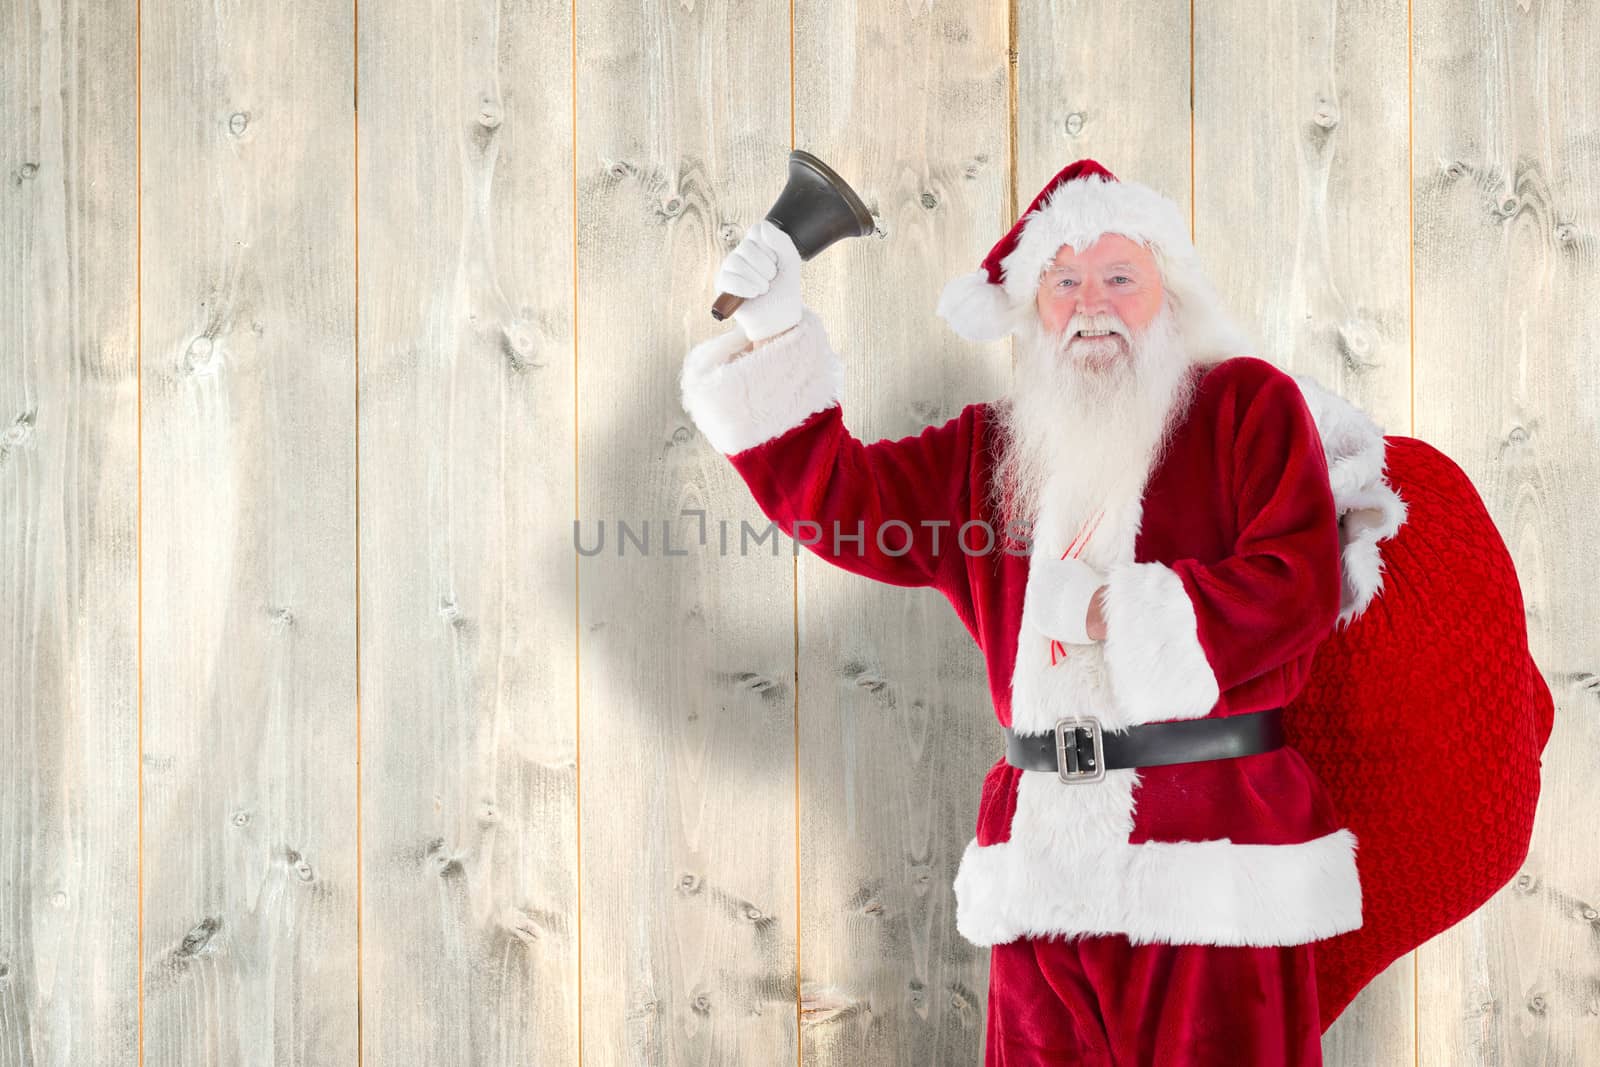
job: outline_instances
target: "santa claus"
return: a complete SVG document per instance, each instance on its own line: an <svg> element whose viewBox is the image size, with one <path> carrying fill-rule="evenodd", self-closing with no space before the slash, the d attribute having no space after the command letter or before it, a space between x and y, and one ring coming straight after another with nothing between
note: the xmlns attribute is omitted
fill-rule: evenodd
<svg viewBox="0 0 1600 1067"><path fill-rule="evenodd" d="M756 225L721 266L717 288L746 298L731 330L693 347L682 366L682 402L710 443L730 459L768 518L823 558L849 571L900 586L932 586L946 596L982 650L1005 749L985 778L977 826L954 881L959 933L992 951L986 1063L1319 1064L1321 1055L1313 944L1363 924L1355 840L1305 759L1285 741L1280 715L1305 682L1315 650L1352 611L1344 537L1320 428L1298 378L1251 354L1201 270L1179 208L1165 196L1083 159L1058 172L976 271L947 286L938 313L970 340L1017 335L1015 379L1008 394L902 439L863 444L843 424L841 361L816 314L801 303L794 243L770 221Z"/></svg>

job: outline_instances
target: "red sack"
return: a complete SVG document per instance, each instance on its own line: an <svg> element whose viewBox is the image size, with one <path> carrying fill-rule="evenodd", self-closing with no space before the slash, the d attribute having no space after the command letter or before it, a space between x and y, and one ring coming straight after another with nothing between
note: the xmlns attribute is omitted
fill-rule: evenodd
<svg viewBox="0 0 1600 1067"><path fill-rule="evenodd" d="M1365 414L1297 375L1323 435L1341 518L1347 604L1335 632L1318 650L1306 688L1286 708L1287 739L1317 772L1356 838L1364 925L1316 944L1317 980L1324 1032L1367 983L1397 959L1473 913L1511 879L1527 855L1540 787L1541 754L1553 727L1553 698L1529 652L1522 596L1510 554L1470 479L1450 458L1420 439L1382 434Z"/></svg>

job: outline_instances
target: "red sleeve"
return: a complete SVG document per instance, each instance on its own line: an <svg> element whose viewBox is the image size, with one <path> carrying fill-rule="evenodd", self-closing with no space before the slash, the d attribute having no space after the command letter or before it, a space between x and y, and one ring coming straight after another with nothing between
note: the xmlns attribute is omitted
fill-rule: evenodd
<svg viewBox="0 0 1600 1067"><path fill-rule="evenodd" d="M684 405L713 446L725 454L745 481L760 509L780 530L822 558L850 572L899 586L943 585L942 574L965 573L953 561L962 554L956 539L965 514L977 405L971 405L945 423L905 437L864 444L845 427L839 402L844 370L817 316L807 308L798 327L744 355L744 341L737 328L695 347L685 360L682 383ZM968 532L973 552L985 548L984 531Z"/></svg>
<svg viewBox="0 0 1600 1067"><path fill-rule="evenodd" d="M1331 634L1339 612L1341 587L1338 521L1320 434L1298 386L1290 376L1253 356L1238 380L1231 447L1219 450L1219 460L1227 462L1238 531L1232 554L1211 564L1188 558L1169 563L1132 563L1113 568L1107 577L1105 654L1113 685L1134 715L1160 719L1198 717L1210 712L1222 692L1308 653Z"/></svg>
<svg viewBox="0 0 1600 1067"><path fill-rule="evenodd" d="M938 585L942 571L962 552L957 542L966 503L966 472L975 420L971 406L945 423L899 439L863 444L844 425L840 406L833 405L782 436L730 457L766 516L788 535L822 558L853 573L898 586ZM968 544L973 552L986 547L982 531L968 531Z"/></svg>

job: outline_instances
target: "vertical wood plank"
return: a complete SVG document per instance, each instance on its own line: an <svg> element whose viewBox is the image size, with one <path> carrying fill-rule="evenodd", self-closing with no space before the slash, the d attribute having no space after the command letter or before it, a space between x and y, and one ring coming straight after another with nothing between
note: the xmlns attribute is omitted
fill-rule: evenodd
<svg viewBox="0 0 1600 1067"><path fill-rule="evenodd" d="M137 654L136 103L132 4L105 5L82 11L70 5L7 3L0 7L0 181L0 590L0 933L0 1065L126 1063L137 1059Z"/></svg>
<svg viewBox="0 0 1600 1067"><path fill-rule="evenodd" d="M1533 651L1556 701L1555 729L1544 754L1543 791L1530 854L1521 872L1484 909L1419 949L1419 1045L1422 1064L1593 1063L1600 1044L1600 848L1593 833L1593 771L1600 758L1594 660L1600 625L1593 589L1594 500L1600 481L1595 411L1600 409L1600 313L1594 297L1600 289L1600 11L1585 5L1417 3L1414 12L1414 157L1416 344L1416 435L1446 452L1472 477L1518 566Z"/></svg>
<svg viewBox="0 0 1600 1067"><path fill-rule="evenodd" d="M359 25L360 91L362 790L364 1064L576 1064L578 1006L573 498L571 10L563 0L527 4L433 2L363 7Z"/></svg>
<svg viewBox="0 0 1600 1067"><path fill-rule="evenodd" d="M605 523L604 549L579 559L583 1059L593 1064L777 1064L794 1061L796 1045L793 560L772 555L782 537L743 548L741 522L760 532L769 526L732 468L698 433L681 407L678 376L687 346L725 329L709 317L716 266L783 187L789 146L788 11L782 4L654 1L630 6L580 4L577 10L578 345L577 349L579 509L588 546ZM706 511L707 537L700 539L697 518L680 516L684 509ZM635 540L619 541L619 520Z"/></svg>
<svg viewBox="0 0 1600 1067"><path fill-rule="evenodd" d="M1392 433L1410 433L1409 206L1407 200L1407 26L1404 6L1353 0L1317 6L1240 1L1195 6L1195 237L1220 292L1258 346L1254 353L1288 370L1309 374L1369 412ZM1394 964L1351 1005L1323 1040L1329 1063L1396 1063L1413 1059L1412 962L1409 957Z"/></svg>
<svg viewBox="0 0 1600 1067"><path fill-rule="evenodd" d="M1189 207L1190 158L1189 119L1189 3L1185 0L1151 0L1133 7L1118 4L1050 5L1018 4L1017 212L1021 211L1060 168L1080 158L1094 158L1119 178L1143 182L1171 197L1182 208Z"/></svg>
<svg viewBox="0 0 1600 1067"><path fill-rule="evenodd" d="M144 1038L147 1063L356 1062L355 438L352 7L340 0L289 7L144 4L142 15L142 264L144 904Z"/></svg>
<svg viewBox="0 0 1600 1067"><path fill-rule="evenodd" d="M1002 746L979 650L939 592L875 584L806 554L800 559L801 956L806 1000L805 1061L816 1065L974 1063L982 1058L989 951L969 944L956 930L952 880L974 828L981 781ZM943 284L975 267L1012 220L1006 216L1010 182L1007 5L934 2L876 5L804 0L795 4L797 145L818 153L848 179L877 219L877 234L832 248L804 269L806 291L847 367L843 408L851 431L864 441L906 436L955 416L966 404L997 397L1010 373L1007 345L975 346L957 337L934 311Z"/></svg>

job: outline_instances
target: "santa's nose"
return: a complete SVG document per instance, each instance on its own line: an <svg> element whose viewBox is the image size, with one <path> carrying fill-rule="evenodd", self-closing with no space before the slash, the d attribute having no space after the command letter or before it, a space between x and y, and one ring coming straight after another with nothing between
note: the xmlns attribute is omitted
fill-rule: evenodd
<svg viewBox="0 0 1600 1067"><path fill-rule="evenodd" d="M1106 288L1096 281L1090 280L1085 282L1079 292L1079 310L1085 314L1098 314L1106 312L1110 309L1110 305Z"/></svg>

